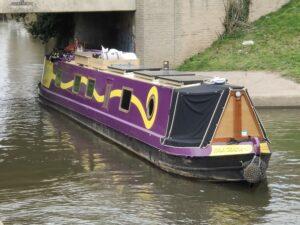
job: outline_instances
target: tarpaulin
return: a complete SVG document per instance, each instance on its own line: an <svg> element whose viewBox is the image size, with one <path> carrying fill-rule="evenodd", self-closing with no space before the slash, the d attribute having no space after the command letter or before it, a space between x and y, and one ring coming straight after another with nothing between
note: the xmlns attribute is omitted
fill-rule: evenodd
<svg viewBox="0 0 300 225"><path fill-rule="evenodd" d="M229 93L230 87L226 85L208 85L205 84L201 85L175 90L173 94L173 99L167 136L163 141L165 145L192 147L202 147L208 144L212 137L219 119L220 118Z"/></svg>

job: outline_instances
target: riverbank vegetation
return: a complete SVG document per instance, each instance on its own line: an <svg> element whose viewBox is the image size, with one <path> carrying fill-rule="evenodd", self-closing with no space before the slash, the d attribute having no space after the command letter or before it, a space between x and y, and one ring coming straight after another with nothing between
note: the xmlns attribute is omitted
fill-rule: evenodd
<svg viewBox="0 0 300 225"><path fill-rule="evenodd" d="M47 43L50 39L55 38L58 47L63 47L67 45L72 38L73 40L74 32L74 26L75 28L74 19L74 15L70 13L39 13L35 14L18 14L13 17L18 21L22 21L25 25L26 28L33 37L40 40L44 43Z"/></svg>
<svg viewBox="0 0 300 225"><path fill-rule="evenodd" d="M39 39L43 41L43 42L47 42L52 38L57 38L58 42L63 44L66 45L69 40L69 38L73 37L74 31L74 23L73 14L67 14L61 13L63 14L37 14L37 19L33 22L28 25L28 30L34 37ZM66 42L67 43L62 43L62 42Z"/></svg>
<svg viewBox="0 0 300 225"><path fill-rule="evenodd" d="M258 70L277 71L283 74L300 80L300 0L291 0L288 4L284 6L278 11L263 17L257 21L246 26L239 27L232 32L226 32L209 48L202 53L196 55L187 60L179 68L180 70L199 71L212 71L221 70L225 71L242 70Z"/></svg>

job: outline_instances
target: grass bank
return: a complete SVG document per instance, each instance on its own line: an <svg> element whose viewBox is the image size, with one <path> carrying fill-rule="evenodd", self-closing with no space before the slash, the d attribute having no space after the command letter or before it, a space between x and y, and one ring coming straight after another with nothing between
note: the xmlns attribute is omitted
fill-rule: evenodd
<svg viewBox="0 0 300 225"><path fill-rule="evenodd" d="M214 71L218 70L227 71L241 70L245 71L254 70L260 70L277 71L284 75L287 75L300 81L300 0L291 0L288 4L284 6L278 11L263 17L257 21L251 24L246 28L240 29L230 35L223 35L205 51L194 56L187 60L179 68L180 70L195 71ZM254 45L243 46L242 43L247 40L254 40Z"/></svg>

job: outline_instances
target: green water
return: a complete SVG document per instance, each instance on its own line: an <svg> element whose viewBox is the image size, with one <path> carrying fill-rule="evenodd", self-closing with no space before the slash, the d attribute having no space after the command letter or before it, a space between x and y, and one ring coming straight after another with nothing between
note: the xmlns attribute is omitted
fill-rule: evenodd
<svg viewBox="0 0 300 225"><path fill-rule="evenodd" d="M260 114L271 139L273 152L268 173L268 180L255 188L240 184L197 182L172 176L129 154L123 149L103 139L56 112L42 107L38 104L36 87L42 71L43 48L39 42L33 40L20 25L13 23L0 23L0 57L1 61L0 72L0 219L5 224L152 224L300 224L300 109L260 110Z"/></svg>

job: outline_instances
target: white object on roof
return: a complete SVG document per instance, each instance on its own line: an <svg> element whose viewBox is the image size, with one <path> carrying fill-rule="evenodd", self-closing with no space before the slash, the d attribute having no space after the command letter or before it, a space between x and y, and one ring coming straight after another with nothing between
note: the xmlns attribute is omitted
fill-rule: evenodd
<svg viewBox="0 0 300 225"><path fill-rule="evenodd" d="M210 83L215 84L224 84L228 81L227 80L226 78L215 77L211 79L210 82Z"/></svg>
<svg viewBox="0 0 300 225"><path fill-rule="evenodd" d="M123 52L116 49L111 49L105 48L102 46L101 56L103 59L110 60L136 60L138 59L135 53L127 52Z"/></svg>
<svg viewBox="0 0 300 225"><path fill-rule="evenodd" d="M254 45L254 41L252 40L245 40L247 41L243 41L242 44L243 45L245 46Z"/></svg>

